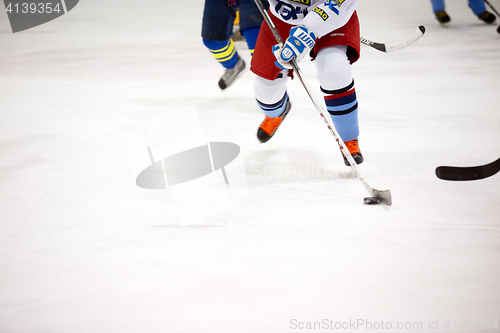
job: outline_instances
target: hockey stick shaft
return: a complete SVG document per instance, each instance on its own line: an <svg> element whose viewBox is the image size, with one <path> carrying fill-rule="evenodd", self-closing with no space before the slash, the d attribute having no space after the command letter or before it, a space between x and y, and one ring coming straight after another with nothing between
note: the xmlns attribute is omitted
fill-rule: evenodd
<svg viewBox="0 0 500 333"><path fill-rule="evenodd" d="M361 182L373 198L374 197L379 198L381 202L389 206L393 203L391 197L389 190L381 191L372 188L365 180L357 164L338 133L334 127L328 121L322 106L317 100L308 84L304 79L301 71L295 59L291 59L291 64L296 74L325 124L336 141L341 151L344 155L355 172L357 177ZM260 0L254 0L266 22L272 32L280 47L283 46L283 40L279 32L266 11Z"/></svg>

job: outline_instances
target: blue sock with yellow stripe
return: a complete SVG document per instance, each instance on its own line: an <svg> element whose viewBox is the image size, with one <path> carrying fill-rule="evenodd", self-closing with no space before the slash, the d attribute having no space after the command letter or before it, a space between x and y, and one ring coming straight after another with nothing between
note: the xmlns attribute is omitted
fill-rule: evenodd
<svg viewBox="0 0 500 333"><path fill-rule="evenodd" d="M327 90L321 87L322 92L324 93L324 97L327 109L338 132L342 140L345 142L355 139L359 136L358 113L358 103L354 86L354 80L351 84L344 88L336 90Z"/></svg>
<svg viewBox="0 0 500 333"><path fill-rule="evenodd" d="M212 41L203 39L203 44L207 47L218 62L224 67L228 69L234 68L239 58L235 47L235 43L231 39L224 41Z"/></svg>
<svg viewBox="0 0 500 333"><path fill-rule="evenodd" d="M253 55L254 50L257 40L258 35L260 30L260 27L254 27L250 28L247 28L242 30L241 32L245 39L251 55Z"/></svg>

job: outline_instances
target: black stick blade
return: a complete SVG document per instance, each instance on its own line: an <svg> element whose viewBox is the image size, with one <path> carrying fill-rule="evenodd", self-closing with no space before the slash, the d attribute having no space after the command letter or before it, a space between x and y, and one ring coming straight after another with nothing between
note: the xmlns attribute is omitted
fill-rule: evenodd
<svg viewBox="0 0 500 333"><path fill-rule="evenodd" d="M392 199L391 194L389 190L379 190L373 189L371 192L371 197L365 198L364 203L367 204L383 204L389 206L393 205L392 204Z"/></svg>
<svg viewBox="0 0 500 333"><path fill-rule="evenodd" d="M435 171L438 178L443 180L454 181L467 181L483 179L492 176L497 173L500 169L500 158L495 161L491 163L485 165L479 166L465 167L445 166L441 166L437 167Z"/></svg>

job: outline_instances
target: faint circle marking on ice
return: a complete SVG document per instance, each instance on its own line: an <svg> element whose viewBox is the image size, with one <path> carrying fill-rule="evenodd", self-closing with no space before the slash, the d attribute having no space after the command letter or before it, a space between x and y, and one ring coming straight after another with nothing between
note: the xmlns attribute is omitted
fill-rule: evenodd
<svg viewBox="0 0 500 333"><path fill-rule="evenodd" d="M162 189L187 182L202 177L218 170L229 164L239 155L240 147L234 143L228 142L209 142L209 144L193 148L170 156L154 163L140 173L136 179L136 183L139 187L147 189Z"/></svg>

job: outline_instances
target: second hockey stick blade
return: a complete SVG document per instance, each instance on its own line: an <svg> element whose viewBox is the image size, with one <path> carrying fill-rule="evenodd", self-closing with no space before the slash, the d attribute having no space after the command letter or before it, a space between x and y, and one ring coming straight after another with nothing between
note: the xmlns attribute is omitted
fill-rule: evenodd
<svg viewBox="0 0 500 333"><path fill-rule="evenodd" d="M453 181L466 181L483 179L492 176L500 171L500 158L495 161L491 163L485 165L468 167L444 166L440 166L436 168L436 175L439 179Z"/></svg>
<svg viewBox="0 0 500 333"><path fill-rule="evenodd" d="M365 45L369 46L382 52L386 52L386 53L395 51L406 47L414 43L424 35L425 31L425 26L421 25L413 31L413 32L402 39L386 43L380 43L369 40L362 37L360 39L361 43Z"/></svg>

